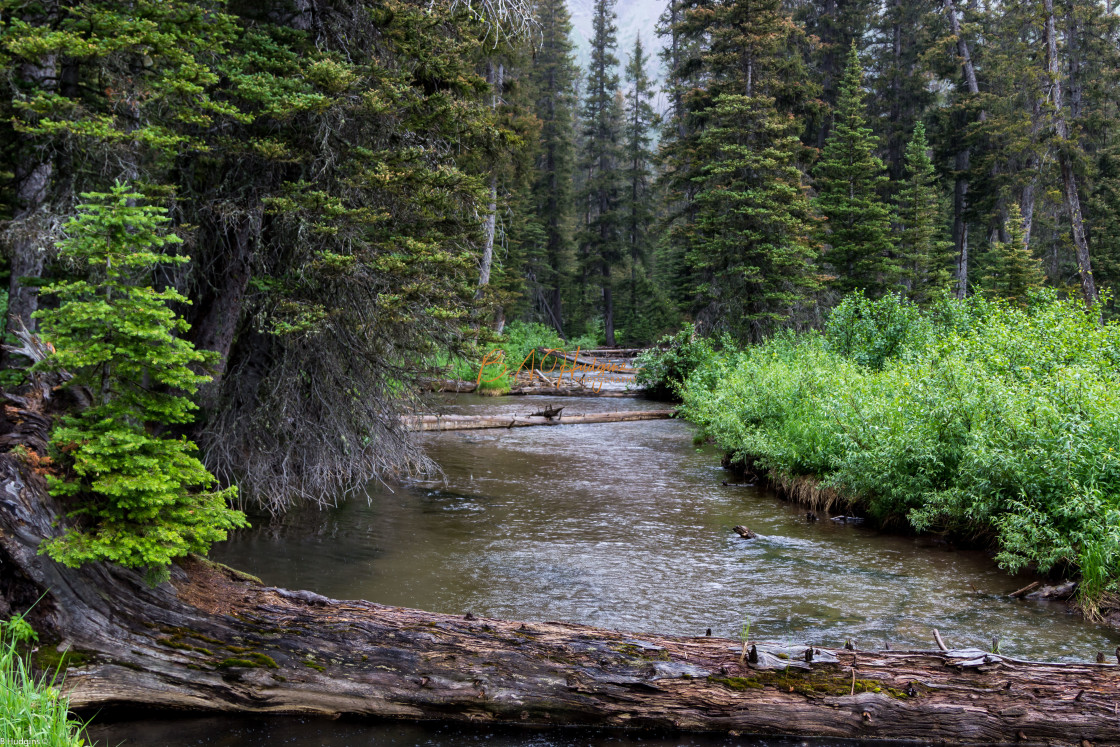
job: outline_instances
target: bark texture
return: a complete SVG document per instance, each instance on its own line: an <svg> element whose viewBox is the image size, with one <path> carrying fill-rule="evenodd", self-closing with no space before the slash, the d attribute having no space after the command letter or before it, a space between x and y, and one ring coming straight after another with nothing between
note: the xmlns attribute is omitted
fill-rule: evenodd
<svg viewBox="0 0 1120 747"><path fill-rule="evenodd" d="M36 553L38 542L54 533L59 508L47 494L38 458L0 453L0 597L13 611L23 611L45 593L30 615L34 626L69 652L65 686L76 709L100 709L121 706L247 714L354 715L542 725L560 724L935 741L945 744L1120 742L1120 667L1114 664L1043 664L1019 661L977 650L867 652L755 644L747 658L740 645L725 639L635 635L558 622L524 623L424 612L265 586L251 577L193 556L175 566L171 581L152 590L135 572L100 564L69 570ZM4 407L4 445L42 443L46 418L26 399Z"/></svg>

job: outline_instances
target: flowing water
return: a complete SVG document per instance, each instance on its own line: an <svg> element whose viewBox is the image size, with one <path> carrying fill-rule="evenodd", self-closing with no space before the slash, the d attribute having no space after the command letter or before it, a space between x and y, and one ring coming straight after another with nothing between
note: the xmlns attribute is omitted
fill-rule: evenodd
<svg viewBox="0 0 1120 747"><path fill-rule="evenodd" d="M826 519L809 523L805 511L758 487L722 484L736 478L720 467L716 449L693 446L691 428L680 420L453 432L423 435L430 455L444 470L439 479L389 486L377 484L333 510L299 510L275 524L264 520L214 549L211 557L259 576L269 585L310 589L334 598L357 598L439 612L525 620L562 620L636 632L734 637L749 618L752 639L837 646L851 638L860 648L933 648L932 630L937 628L950 646L987 648L997 635L1004 654L1038 660L1090 660L1120 643L1120 634L1070 615L1061 604L1009 599L1007 595L1033 578L1004 574L983 552L954 550L929 539L893 535ZM221 745L538 745L552 747L608 744L713 745L726 743L690 737L643 739L601 732L475 733L449 726L210 719L105 725L95 735L114 744ZM552 403L570 413L664 407L659 403L628 399L488 398L448 394L436 402L442 412L526 414ZM761 537L743 541L731 529L745 523ZM756 744L802 744L772 740Z"/></svg>

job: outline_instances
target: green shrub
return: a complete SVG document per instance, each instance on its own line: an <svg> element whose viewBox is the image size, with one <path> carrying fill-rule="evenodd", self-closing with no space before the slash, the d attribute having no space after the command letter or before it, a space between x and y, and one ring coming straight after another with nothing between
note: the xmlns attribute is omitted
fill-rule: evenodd
<svg viewBox="0 0 1120 747"><path fill-rule="evenodd" d="M689 324L676 334L663 337L655 348L642 353L635 361L635 365L639 370L635 378L635 384L646 389L646 395L655 399L675 399L680 397L680 387L688 376L702 364L710 360L715 352L709 340L696 334L693 326Z"/></svg>
<svg viewBox="0 0 1120 747"><path fill-rule="evenodd" d="M561 362L556 356L547 356L533 352L540 348L566 351L571 343L565 343L551 327L538 323L517 322L507 325L498 344L490 349L474 364L471 378L479 383L479 394L504 394L510 390L514 377L519 370L542 369L547 372Z"/></svg>
<svg viewBox="0 0 1120 747"><path fill-rule="evenodd" d="M880 369L890 359L903 356L909 351L920 348L926 343L931 331L931 323L917 306L896 295L887 295L875 300L866 298L860 290L846 297L831 313L825 331L826 346L829 350L871 368Z"/></svg>
<svg viewBox="0 0 1120 747"><path fill-rule="evenodd" d="M684 388L684 412L723 448L739 457L757 459L761 467L789 475L816 475L861 503L872 516L905 518L914 527L991 535L999 548L998 561L1011 571L1031 564L1043 572L1056 568L1082 574L1081 600L1090 606L1103 592L1116 590L1120 566L1120 325L1102 325L1077 302L1058 300L1052 295L1036 295L1026 308L984 299L945 300L926 313L885 300L868 306L864 298L848 299L845 315L831 323L825 335L780 336L744 351L724 350L693 371Z"/></svg>
<svg viewBox="0 0 1120 747"><path fill-rule="evenodd" d="M55 347L53 355L38 366L71 372L70 387L83 387L93 402L84 410L64 417L52 432L52 446L58 450L64 476L48 476L51 493L73 502L72 524L62 537L45 541L39 550L71 568L99 559L148 570L152 583L165 578L171 561L190 552L205 553L211 543L225 539L227 529L246 525L245 515L226 506L236 489L213 490L215 480L195 456L196 447L191 441L160 433L166 426L189 423L197 407L182 392L192 393L209 378L193 371L213 359L176 335L188 327L167 305L189 301L173 289L157 290L149 285L152 269L160 264L187 262L188 257L163 255L162 248L180 240L163 232L166 219L161 208L129 204L143 197L118 184L110 194L87 194L78 216L65 225L67 237L58 244L61 258L79 267L80 279L54 281L41 291L56 298L59 306L38 311L43 337Z"/></svg>

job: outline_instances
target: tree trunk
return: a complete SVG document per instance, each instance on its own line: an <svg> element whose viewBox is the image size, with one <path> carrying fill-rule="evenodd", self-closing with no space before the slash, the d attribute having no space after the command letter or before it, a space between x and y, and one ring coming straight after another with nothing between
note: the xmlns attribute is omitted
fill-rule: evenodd
<svg viewBox="0 0 1120 747"><path fill-rule="evenodd" d="M1081 211L1078 186L1069 151L1074 145L1069 140L1069 131L1063 110L1063 99L1059 66L1053 0L1044 0L1046 49L1048 77L1052 87L1052 94L1048 99L1053 102L1053 125L1059 140L1058 147L1059 164L1062 177L1065 202L1075 246L1075 252L1084 303L1090 307L1098 301L1098 294L1091 268L1088 242Z"/></svg>
<svg viewBox="0 0 1120 747"><path fill-rule="evenodd" d="M754 643L749 661L740 658L741 645L726 639L640 636L563 623L523 623L430 613L265 586L255 579L193 556L176 564L169 582L150 589L139 573L100 563L70 570L36 553L39 542L59 531L53 524L60 513L32 459L22 460L0 453L0 565L0 599L14 612L26 611L41 637L41 649L58 646L68 651L65 688L75 709L110 709L117 706L240 714L348 715L530 725L573 725L935 741L939 743L1120 741L1120 668L1113 664L1034 664L971 649L941 652L865 652ZM10 406L4 409L2 445L42 446L49 420L36 411Z"/></svg>
<svg viewBox="0 0 1120 747"><path fill-rule="evenodd" d="M961 300L968 295L968 278L969 262L968 231L969 227L965 214L967 206L967 195L969 184L966 174L969 167L969 152L967 148L958 152L956 156L955 168L957 172L954 188L953 219L952 235L957 256L957 280L956 297Z"/></svg>
<svg viewBox="0 0 1120 747"><path fill-rule="evenodd" d="M958 258L957 275L957 298L965 298L968 293L968 273L969 269L968 244L968 234L969 228L966 217L967 197L969 186L967 175L970 159L970 150L966 147L957 153L955 166L957 173L954 192L954 212L953 237ZM957 41L957 50L961 63L962 73L969 95L976 96L979 92L978 81L967 42L963 36L954 0L944 0L944 6L950 22L951 29ZM983 123L987 118L987 111L981 110L979 120Z"/></svg>
<svg viewBox="0 0 1120 747"><path fill-rule="evenodd" d="M603 286L604 320L604 325L605 345L610 346L615 346L613 306L613 299L611 279L611 268L608 262L604 259L602 264Z"/></svg>
<svg viewBox="0 0 1120 747"><path fill-rule="evenodd" d="M215 278L211 291L205 294L199 305L199 317L193 328L194 342L197 349L217 352L219 357L211 371L212 380L201 388L200 397L204 409L215 407L222 379L227 369L230 353L239 324L251 274L254 247L260 231L259 217L243 216L235 225L221 232L227 251L221 264L224 270L220 278Z"/></svg>
<svg viewBox="0 0 1120 747"><path fill-rule="evenodd" d="M489 284L490 279L496 233L497 191L497 177L496 172L491 175L490 186L490 196L484 226L484 244L480 270L479 287L476 298L480 297L484 288ZM493 87L493 94L491 108L496 109L500 106L504 81L504 66L500 63L487 62L487 80Z"/></svg>
<svg viewBox="0 0 1120 747"><path fill-rule="evenodd" d="M38 294L36 288L24 285L23 278L41 278L46 254L46 242L50 233L43 219L43 210L50 190L54 169L50 154L32 135L20 134L17 138L16 155L14 167L15 203L11 223L6 232L9 243L10 275L6 331L11 334L23 327L34 331L36 323L32 316L37 309ZM20 65L15 69L19 88L29 92L40 91L50 92L57 87L58 71L57 56L52 54ZM0 355L0 365L6 368L9 364L9 354L3 351Z"/></svg>

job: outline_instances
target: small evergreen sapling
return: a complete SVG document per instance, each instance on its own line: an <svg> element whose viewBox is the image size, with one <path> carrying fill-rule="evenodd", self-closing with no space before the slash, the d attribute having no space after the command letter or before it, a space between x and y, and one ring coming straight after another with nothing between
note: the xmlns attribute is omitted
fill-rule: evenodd
<svg viewBox="0 0 1120 747"><path fill-rule="evenodd" d="M64 477L49 477L51 494L75 501L70 517L77 520L63 536L45 541L39 550L70 567L103 560L148 570L150 581L166 580L171 561L190 552L206 552L212 542L224 540L228 529L248 524L242 512L227 507L237 489L214 490L215 480L194 454L198 447L186 439L160 433L167 426L191 422L196 406L183 393L192 393L209 378L192 370L213 358L178 336L189 328L167 305L190 302L174 289L157 290L149 286L151 270L161 264L183 264L190 258L163 254L164 247L181 241L176 236L164 233L165 209L129 203L142 197L119 184L109 193L84 194L89 201L66 226L66 238L57 245L61 257L77 266L84 279L56 281L41 291L56 298L59 307L37 311L44 338L54 346L54 354L38 366L65 370L74 375L68 386L85 386L93 396L90 408L65 417L52 433L52 445L63 454Z"/></svg>

